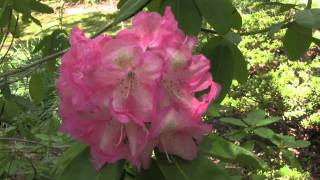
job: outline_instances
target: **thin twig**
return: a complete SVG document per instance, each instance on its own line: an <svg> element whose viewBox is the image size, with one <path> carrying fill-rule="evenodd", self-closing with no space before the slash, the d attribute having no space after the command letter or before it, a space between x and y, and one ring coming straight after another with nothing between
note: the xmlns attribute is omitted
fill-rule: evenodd
<svg viewBox="0 0 320 180"><path fill-rule="evenodd" d="M12 33L12 38L9 46L6 52L3 56L0 61L0 65L1 64L3 63L5 58L8 54L13 44L15 37L18 24L19 19L19 15L17 15L16 23L14 29L15 27L13 34Z"/></svg>
<svg viewBox="0 0 320 180"><path fill-rule="evenodd" d="M32 141L24 139L17 138L1 137L0 136L0 141L14 141L27 143L39 145L43 146L47 148L55 149L59 149L69 147L67 146L59 147L47 145L36 141Z"/></svg>
<svg viewBox="0 0 320 180"><path fill-rule="evenodd" d="M31 68L44 63L60 56L67 52L70 49L68 48L63 50L62 50L47 56L43 58L38 59L31 63L27 65L11 71L5 72L1 74L0 73L0 78L2 78L14 75L24 71L27 69ZM114 23L114 22L108 25L104 28L92 36L91 38L94 38L111 28L115 26L118 23Z"/></svg>
<svg viewBox="0 0 320 180"><path fill-rule="evenodd" d="M243 32L242 32L237 33L242 36L246 36L259 34L266 33L270 31L271 27L269 27L262 29L258 30ZM218 33L214 30L209 29L201 28L201 31L207 33L217 34ZM288 28L292 23L290 22L285 24L280 28L283 29Z"/></svg>

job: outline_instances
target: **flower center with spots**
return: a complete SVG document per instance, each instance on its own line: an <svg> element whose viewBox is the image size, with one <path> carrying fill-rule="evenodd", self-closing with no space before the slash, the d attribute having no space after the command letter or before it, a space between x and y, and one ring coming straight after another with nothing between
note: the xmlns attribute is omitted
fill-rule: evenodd
<svg viewBox="0 0 320 180"><path fill-rule="evenodd" d="M116 64L120 67L124 68L130 66L132 63L132 59L133 57L127 52L123 52L125 53L120 53L120 55L116 58L115 63Z"/></svg>

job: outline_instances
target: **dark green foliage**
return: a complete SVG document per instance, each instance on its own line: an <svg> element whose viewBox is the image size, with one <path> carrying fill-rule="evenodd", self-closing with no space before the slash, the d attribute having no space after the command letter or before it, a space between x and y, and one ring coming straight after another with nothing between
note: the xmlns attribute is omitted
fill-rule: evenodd
<svg viewBox="0 0 320 180"><path fill-rule="evenodd" d="M312 39L312 29L305 27L302 26L294 23L290 26L289 27L284 37L283 43L285 51L288 53L288 57L291 59L295 60L298 59L303 56L309 47L311 43Z"/></svg>

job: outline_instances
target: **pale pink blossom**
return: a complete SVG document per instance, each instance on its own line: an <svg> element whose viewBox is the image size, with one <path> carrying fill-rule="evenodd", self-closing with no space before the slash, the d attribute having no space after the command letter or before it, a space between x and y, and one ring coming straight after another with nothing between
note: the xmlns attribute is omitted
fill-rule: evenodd
<svg viewBox="0 0 320 180"><path fill-rule="evenodd" d="M153 150L156 148L167 155L170 160L170 154L175 155L187 160L194 160L197 156L197 147L203 136L211 132L212 127L202 121L202 115L218 94L220 86L213 81L210 72L210 61L202 54L194 55L192 51L197 42L196 38L187 36L180 30L172 12L170 8L166 8L164 16L151 12L140 12L133 19L132 28L123 30L113 37L101 35L93 39L87 38L79 28L72 29L70 41L71 49L63 56L60 68L60 75L57 81L57 88L60 99L59 109L62 120L61 131L68 133L77 140L90 146L93 163L98 170L106 163L112 163L122 159L128 160L138 168L148 168Z"/></svg>

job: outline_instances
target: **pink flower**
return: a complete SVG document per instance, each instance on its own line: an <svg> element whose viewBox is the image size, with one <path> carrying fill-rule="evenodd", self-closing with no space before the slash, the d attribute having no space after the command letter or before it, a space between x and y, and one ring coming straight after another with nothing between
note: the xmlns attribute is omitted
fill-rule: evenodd
<svg viewBox="0 0 320 180"><path fill-rule="evenodd" d="M211 131L213 127L202 122L202 115L220 90L220 86L213 81L210 72L210 62L204 55L193 55L192 50L197 42L196 38L187 36L180 30L170 8L167 7L163 17L156 13L141 12L134 17L132 28L123 30L114 37L101 35L94 39L89 39L77 28L72 29L70 41L71 48L63 57L57 87L60 98L60 105L59 109L62 120L61 131L68 133L73 137L90 146L93 163L98 170L106 163L112 163L122 159L128 160L138 168L148 168L152 152L156 148L168 155L173 154L187 160L191 160L197 157L197 146L203 136ZM202 94L201 96L196 96L196 92Z"/></svg>
<svg viewBox="0 0 320 180"><path fill-rule="evenodd" d="M111 109L121 122L126 123L132 120L137 123L141 123L150 121L150 115L153 111L155 90L156 91L159 79L161 76L163 63L161 58L156 54L148 51L144 51L138 43L136 37L130 35L113 39L103 47L103 55L102 60L103 64L103 68L101 68L101 73L104 74L105 85L112 91L110 105Z"/></svg>

